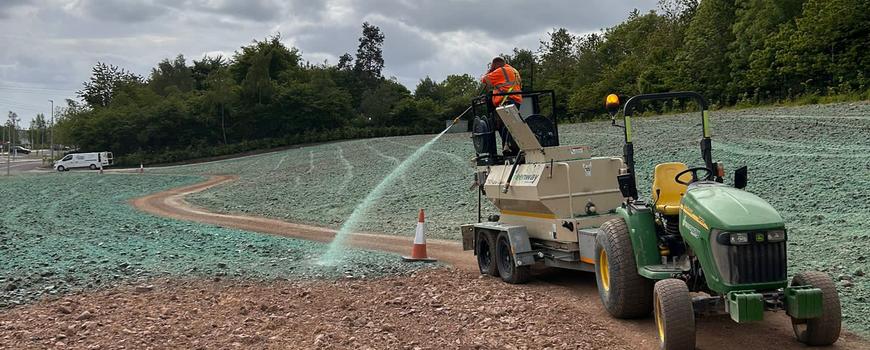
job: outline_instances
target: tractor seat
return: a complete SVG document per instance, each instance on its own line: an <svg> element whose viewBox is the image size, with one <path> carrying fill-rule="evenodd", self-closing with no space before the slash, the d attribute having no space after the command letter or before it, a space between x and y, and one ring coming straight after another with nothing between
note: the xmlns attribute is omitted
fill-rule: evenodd
<svg viewBox="0 0 870 350"><path fill-rule="evenodd" d="M689 168L683 163L676 162L658 164L655 168L652 189L653 203L655 203L655 210L660 213L667 216L678 215L679 212L681 199L686 190L687 186L680 184L675 181L675 175Z"/></svg>

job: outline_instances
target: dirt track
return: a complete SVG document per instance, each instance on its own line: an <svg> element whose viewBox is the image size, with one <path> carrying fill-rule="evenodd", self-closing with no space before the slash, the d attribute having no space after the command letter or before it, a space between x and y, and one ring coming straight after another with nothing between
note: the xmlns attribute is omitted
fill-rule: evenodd
<svg viewBox="0 0 870 350"><path fill-rule="evenodd" d="M318 227L295 224L268 218L213 213L190 205L184 200L184 196L233 180L236 176L215 176L202 183L154 194L131 201L134 206L149 213L173 218L207 223L251 231L326 242L331 240L336 231ZM698 349L732 349L736 346L751 348L765 348L794 349L806 347L794 340L788 318L781 313L769 315L763 323L738 325L730 321L726 316L702 319L698 323ZM555 294L564 293L567 288L576 298L576 303L594 317L595 321L609 329L639 348L654 348L656 344L651 319L626 321L610 318L600 305L593 277L587 274L545 270L538 275L537 283L542 283ZM428 240L429 254L468 272L476 271L476 264L472 255L462 251L459 242ZM411 246L407 237L359 233L352 235L347 242L356 247L400 253L406 253ZM847 349L870 349L870 344L854 335L845 332L834 348Z"/></svg>

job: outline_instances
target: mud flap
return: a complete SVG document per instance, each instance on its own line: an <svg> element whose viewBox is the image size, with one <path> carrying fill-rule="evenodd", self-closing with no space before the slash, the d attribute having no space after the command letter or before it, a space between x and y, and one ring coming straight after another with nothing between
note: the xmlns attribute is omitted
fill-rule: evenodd
<svg viewBox="0 0 870 350"><path fill-rule="evenodd" d="M472 224L461 225L462 243L464 251L473 250L475 249L475 226Z"/></svg>
<svg viewBox="0 0 870 350"><path fill-rule="evenodd" d="M522 226L516 226L507 229L507 231L514 257L515 264L518 266L527 266L535 264L535 255L537 252L533 251L531 246L529 237L526 228Z"/></svg>
<svg viewBox="0 0 870 350"><path fill-rule="evenodd" d="M484 222L474 224L462 225L461 227L463 238L463 250L474 250L475 232L481 230L488 230L494 232L506 232L511 246L512 255L517 266L529 266L535 264L535 258L538 253L532 249L528 233L526 226L508 225L497 222Z"/></svg>

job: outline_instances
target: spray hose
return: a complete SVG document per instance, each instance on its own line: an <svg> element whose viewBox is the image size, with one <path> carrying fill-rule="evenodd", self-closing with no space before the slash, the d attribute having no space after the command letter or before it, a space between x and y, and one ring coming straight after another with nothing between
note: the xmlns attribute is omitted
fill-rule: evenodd
<svg viewBox="0 0 870 350"><path fill-rule="evenodd" d="M454 119L451 125L451 126L457 124L461 117L465 115L470 109L471 111L472 106L469 106L469 107Z"/></svg>

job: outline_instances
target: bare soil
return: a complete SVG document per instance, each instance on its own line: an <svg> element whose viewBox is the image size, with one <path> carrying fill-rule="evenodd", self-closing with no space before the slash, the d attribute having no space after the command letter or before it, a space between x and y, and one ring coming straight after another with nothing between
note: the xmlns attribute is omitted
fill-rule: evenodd
<svg viewBox="0 0 870 350"><path fill-rule="evenodd" d="M378 279L347 279L335 281L254 283L236 280L159 280L143 285L131 285L86 294L72 295L12 309L0 314L0 349L68 348L73 349L352 349L653 349L658 347L649 321L615 321L601 314L596 296L588 295L588 286L577 289L559 285L576 283L546 270L539 279L527 285L509 286L497 279L458 269L442 268L423 270L410 276ZM776 322L739 326L717 320L699 323L699 349L733 349L738 346L750 349L802 349ZM866 345L851 336L844 336L834 349L867 349ZM580 277L581 284L587 284L591 279Z"/></svg>

